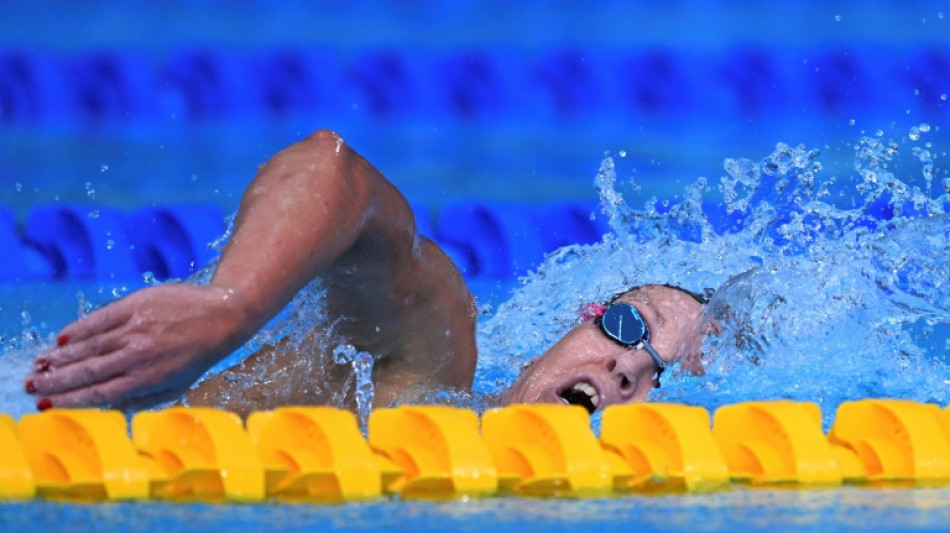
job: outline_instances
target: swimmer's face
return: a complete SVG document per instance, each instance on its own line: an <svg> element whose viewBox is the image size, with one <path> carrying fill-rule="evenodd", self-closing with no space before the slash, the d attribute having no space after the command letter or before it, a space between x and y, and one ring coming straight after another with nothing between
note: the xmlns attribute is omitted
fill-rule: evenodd
<svg viewBox="0 0 950 533"><path fill-rule="evenodd" d="M544 354L527 365L519 378L505 396L506 403L567 403L581 405L591 412L602 410L608 405L644 401L654 386L655 364L646 350L623 346L609 339L592 318L575 327ZM703 373L699 358L702 336L703 306L684 292L664 286L643 286L623 295L616 301L629 303L637 308L650 330L650 343L668 365L679 362L682 367L696 374Z"/></svg>

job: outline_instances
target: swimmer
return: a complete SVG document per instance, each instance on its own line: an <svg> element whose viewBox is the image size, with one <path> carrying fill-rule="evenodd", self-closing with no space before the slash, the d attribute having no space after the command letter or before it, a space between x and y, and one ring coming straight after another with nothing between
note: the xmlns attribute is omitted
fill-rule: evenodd
<svg viewBox="0 0 950 533"><path fill-rule="evenodd" d="M182 398L189 405L208 405L245 414L284 405L328 404L353 376L350 366L334 364L322 336L334 334L376 358L372 373L375 407L389 406L408 390L472 387L476 365L476 309L473 297L458 269L436 244L417 233L411 208L397 189L332 131L319 131L281 151L261 167L242 198L233 234L208 285L173 283L146 288L102 308L61 330L54 347L41 354L23 385L37 400L37 408L92 406L143 407ZM546 352L526 365L516 383L501 397L504 403L552 402L582 405L592 413L612 404L645 401L666 367L675 363L692 373L703 373L699 358L705 298L672 286L652 285L629 289L603 305L591 304L579 324ZM309 334L308 349L290 348L286 340L256 352L240 364L190 387L212 366L244 344L303 288L318 277L325 288L325 311L333 320L333 333L324 325Z"/></svg>

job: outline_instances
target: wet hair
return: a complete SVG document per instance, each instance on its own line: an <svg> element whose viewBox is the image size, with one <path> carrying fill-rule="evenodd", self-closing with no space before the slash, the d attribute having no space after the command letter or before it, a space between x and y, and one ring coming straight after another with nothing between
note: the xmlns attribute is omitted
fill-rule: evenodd
<svg viewBox="0 0 950 533"><path fill-rule="evenodd" d="M662 284L651 284L635 286L617 294L609 300L610 304L614 302L624 295L640 288L651 286L657 286L677 290L689 296L702 305L705 305L709 303L715 293L715 289L711 288L706 288L700 293L694 292L679 286L667 283Z"/></svg>
<svg viewBox="0 0 950 533"><path fill-rule="evenodd" d="M680 291L688 295L694 299L700 304L705 305L709 303L715 293L715 289L711 288L704 288L700 294L678 286L670 284L662 284L661 286Z"/></svg>

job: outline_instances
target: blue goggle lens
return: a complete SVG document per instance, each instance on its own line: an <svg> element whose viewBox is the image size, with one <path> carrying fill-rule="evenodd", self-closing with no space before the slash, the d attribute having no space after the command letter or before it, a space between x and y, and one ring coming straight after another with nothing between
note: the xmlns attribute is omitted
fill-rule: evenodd
<svg viewBox="0 0 950 533"><path fill-rule="evenodd" d="M632 346L644 340L648 333L646 324L636 308L629 304L620 303L609 305L601 319L602 330L610 337L623 345Z"/></svg>
<svg viewBox="0 0 950 533"><path fill-rule="evenodd" d="M644 320L637 309L633 305L621 302L609 305L600 319L600 328L607 336L622 345L629 347L641 348L647 351L656 366L656 373L654 377L654 387L660 387L659 378L667 365L664 360L649 343L649 330Z"/></svg>

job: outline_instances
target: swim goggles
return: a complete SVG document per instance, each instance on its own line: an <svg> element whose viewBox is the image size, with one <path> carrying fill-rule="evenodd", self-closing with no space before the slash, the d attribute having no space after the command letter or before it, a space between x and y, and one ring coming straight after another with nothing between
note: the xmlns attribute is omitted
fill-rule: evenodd
<svg viewBox="0 0 950 533"><path fill-rule="evenodd" d="M659 387L659 377L667 367L666 363L649 343L650 332L649 328L637 309L633 305L623 302L609 304L596 312L597 316L596 320L600 328L607 337L623 346L646 350L653 360L656 368L654 379L655 387Z"/></svg>

